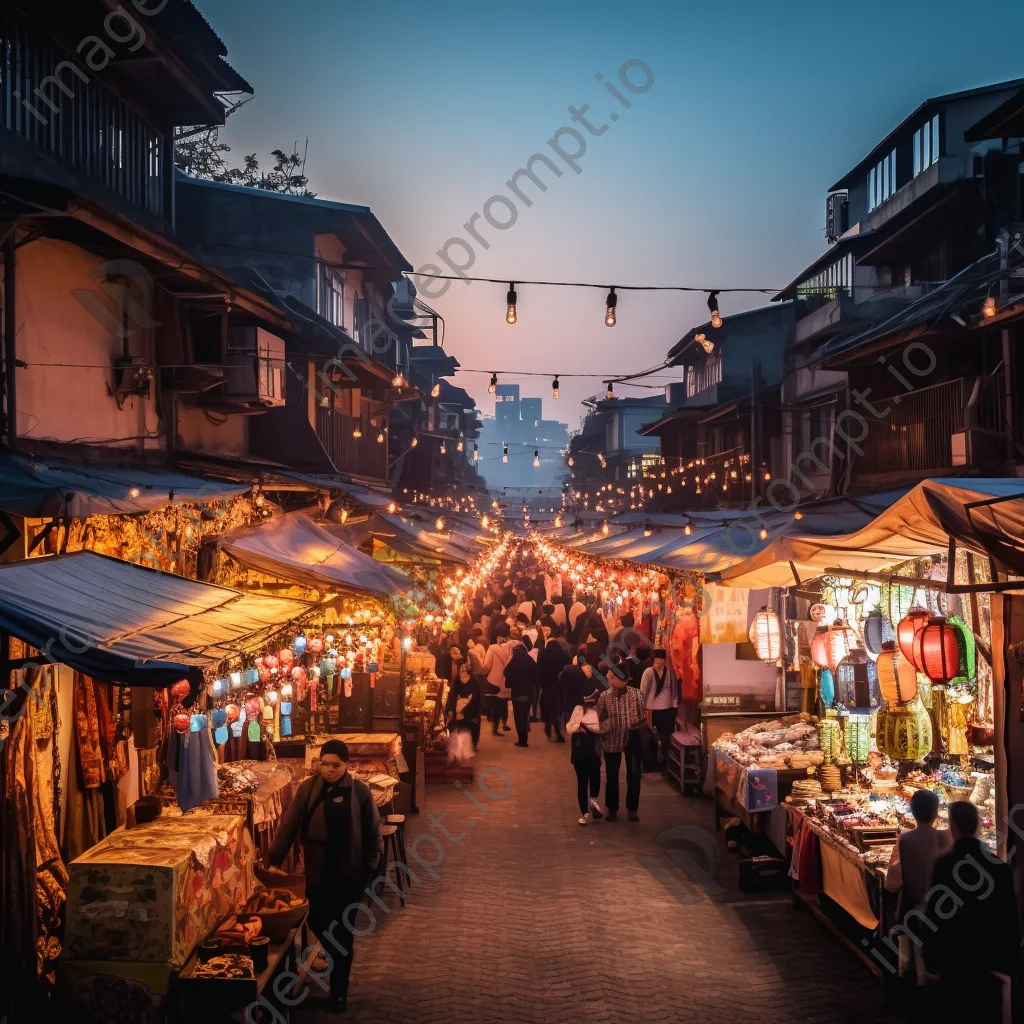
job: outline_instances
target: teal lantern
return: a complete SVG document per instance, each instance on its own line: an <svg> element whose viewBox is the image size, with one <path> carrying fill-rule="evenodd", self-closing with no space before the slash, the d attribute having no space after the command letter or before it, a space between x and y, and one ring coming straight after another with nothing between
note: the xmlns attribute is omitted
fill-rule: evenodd
<svg viewBox="0 0 1024 1024"><path fill-rule="evenodd" d="M821 671L819 688L821 700L826 709L834 704L836 695L835 690L835 684L833 676L829 669L823 668Z"/></svg>

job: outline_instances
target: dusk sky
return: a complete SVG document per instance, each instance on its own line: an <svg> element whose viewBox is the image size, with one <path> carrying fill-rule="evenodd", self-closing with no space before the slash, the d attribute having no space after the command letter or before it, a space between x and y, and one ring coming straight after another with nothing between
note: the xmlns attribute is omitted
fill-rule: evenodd
<svg viewBox="0 0 1024 1024"><path fill-rule="evenodd" d="M989 16L979 20L977 6L949 0L851 4L726 2L714 4L570 2L364 2L203 0L202 10L228 46L231 63L255 86L256 98L231 118L222 138L234 147L233 157L309 141L307 172L319 197L369 205L414 266L440 263L435 252L455 235L473 241L463 226L494 194L512 195L505 183L536 152L554 156L547 143L562 126L573 126L567 107L591 105L587 116L604 134L587 137L578 175L555 157L563 176L538 168L550 188L543 194L524 181L532 206L516 200L517 220L507 231L476 222L490 249L474 243L475 263L468 274L489 277L717 287L782 287L823 250L826 189L926 97L1024 75L1020 46L1024 7L1002 2L985 6ZM705 294L624 293L614 330L603 326L604 291L519 286L519 324L504 324L505 285L455 283L431 304L446 320L445 347L468 369L507 371L501 378L545 399L545 415L579 427L582 399L603 389L599 379L570 379L568 373L623 374L656 365L675 341L706 316ZM653 71L653 85L641 95L623 90L618 70L628 60L642 61ZM491 413L486 373L460 373L457 380ZM720 297L724 316L765 301L752 293ZM626 110L594 76L614 82L633 104ZM560 402L550 401L550 377L563 373ZM543 372L533 381L515 371ZM619 387L622 395L650 392Z"/></svg>

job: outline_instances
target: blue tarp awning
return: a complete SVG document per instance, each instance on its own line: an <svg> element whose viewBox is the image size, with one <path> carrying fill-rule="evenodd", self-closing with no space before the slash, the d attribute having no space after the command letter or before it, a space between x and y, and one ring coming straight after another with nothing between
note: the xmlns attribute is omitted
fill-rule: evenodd
<svg viewBox="0 0 1024 1024"><path fill-rule="evenodd" d="M67 460L33 457L19 452L1 451L0 456L0 510L29 518L67 517L84 519L94 515L128 515L145 513L177 502L206 503L245 495L249 486L208 481L171 470L132 468L102 463L71 462Z"/></svg>

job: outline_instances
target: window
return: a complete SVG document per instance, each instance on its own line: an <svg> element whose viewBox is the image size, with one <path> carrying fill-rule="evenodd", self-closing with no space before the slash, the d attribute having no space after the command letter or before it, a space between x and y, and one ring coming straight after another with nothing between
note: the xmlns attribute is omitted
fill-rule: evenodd
<svg viewBox="0 0 1024 1024"><path fill-rule="evenodd" d="M722 381L722 358L717 356L712 356L707 359L702 367L698 368L691 366L687 368L687 397L693 397Z"/></svg>
<svg viewBox="0 0 1024 1024"><path fill-rule="evenodd" d="M853 255L847 255L824 269L817 274L801 283L798 289L798 294L801 298L813 295L821 295L830 300L834 299L840 294L851 294L853 282Z"/></svg>
<svg viewBox="0 0 1024 1024"><path fill-rule="evenodd" d="M344 301L345 281L344 276L317 256L316 271L317 313L337 327L344 327Z"/></svg>
<svg viewBox="0 0 1024 1024"><path fill-rule="evenodd" d="M927 169L939 160L941 152L940 117L937 113L914 134L913 143L913 168L915 177Z"/></svg>
<svg viewBox="0 0 1024 1024"><path fill-rule="evenodd" d="M868 171L868 210L871 211L891 197L896 192L896 150L894 149Z"/></svg>

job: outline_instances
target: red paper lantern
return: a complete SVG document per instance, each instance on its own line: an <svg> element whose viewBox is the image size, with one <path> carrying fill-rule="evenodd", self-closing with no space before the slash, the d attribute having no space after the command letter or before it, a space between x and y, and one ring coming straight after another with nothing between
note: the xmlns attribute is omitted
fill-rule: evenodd
<svg viewBox="0 0 1024 1024"><path fill-rule="evenodd" d="M279 667L280 662L277 656L269 654L263 657L264 666L271 671Z"/></svg>
<svg viewBox="0 0 1024 1024"><path fill-rule="evenodd" d="M956 676L959 672L960 654L956 628L949 625L943 617L930 618L927 624L918 631L914 638L914 659L917 667L935 683L944 684Z"/></svg>
<svg viewBox="0 0 1024 1024"><path fill-rule="evenodd" d="M228 703L224 709L227 717L227 721L229 724L238 721L240 714L240 710L238 705L234 703Z"/></svg>
<svg viewBox="0 0 1024 1024"><path fill-rule="evenodd" d="M929 617L928 611L919 607L915 607L897 624L896 633L896 639L900 650L903 654L918 670L922 668L917 662L914 646L914 640L918 632L928 623Z"/></svg>
<svg viewBox="0 0 1024 1024"><path fill-rule="evenodd" d="M283 647L280 651L278 656L281 665L286 666L290 664L294 661L294 650L290 647Z"/></svg>
<svg viewBox="0 0 1024 1024"><path fill-rule="evenodd" d="M172 685L171 690L171 695L175 703L182 700L190 693L190 683L186 680L180 680Z"/></svg>
<svg viewBox="0 0 1024 1024"><path fill-rule="evenodd" d="M828 631L827 627L821 626L816 631L812 639L810 647L810 652L811 658L816 667L823 669L829 668L829 664L827 654L827 637Z"/></svg>
<svg viewBox="0 0 1024 1024"><path fill-rule="evenodd" d="M835 674L839 665L852 651L856 650L858 646L856 633L852 627L841 621L837 621L826 631L825 648L828 668Z"/></svg>
<svg viewBox="0 0 1024 1024"><path fill-rule="evenodd" d="M179 734L183 734L189 731L190 725L190 715L183 713L174 715L173 722L174 727Z"/></svg>
<svg viewBox="0 0 1024 1024"><path fill-rule="evenodd" d="M885 641L876 661L879 686L883 697L890 705L907 703L915 698L918 692L917 673L914 664L902 654L894 641Z"/></svg>
<svg viewBox="0 0 1024 1024"><path fill-rule="evenodd" d="M323 652L324 648L324 642L322 638L318 637L313 637L308 639L307 650L315 655Z"/></svg>
<svg viewBox="0 0 1024 1024"><path fill-rule="evenodd" d="M303 666L297 665L291 669L291 676L294 682L298 683L301 686L306 684L308 678L306 670Z"/></svg>

